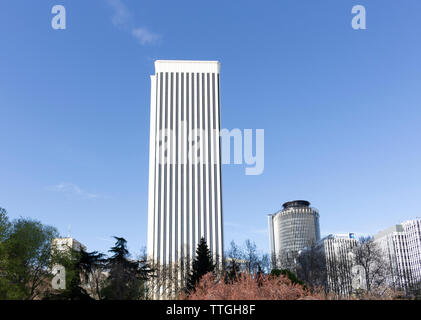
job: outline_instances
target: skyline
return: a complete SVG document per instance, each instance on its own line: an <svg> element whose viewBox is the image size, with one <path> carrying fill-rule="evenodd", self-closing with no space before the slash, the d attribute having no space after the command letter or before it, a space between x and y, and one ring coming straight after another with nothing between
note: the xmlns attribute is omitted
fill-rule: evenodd
<svg viewBox="0 0 421 320"><path fill-rule="evenodd" d="M51 30L51 8L57 1L31 2L19 0L0 3L0 34L4 43L0 54L0 117L3 121L0 137L0 206L7 209L11 218L27 216L57 227L66 236L69 224L74 237L92 250L107 251L114 235L126 237L132 252L137 253L147 242L147 221L150 76L153 72L153 61L159 59L221 60L221 110L222 128L265 129L265 172L259 176L245 176L243 166L224 165L222 177L225 247L232 239L241 245L247 237L255 241L259 249L269 252L266 216L281 210L282 203L297 199L309 200L320 212L321 234L340 233L373 234L406 220L421 216L418 200L421 189L420 108L421 47L419 40L421 25L418 15L421 3L411 0L403 4L374 1L285 1L281 4L268 1L261 4L245 1L241 6L221 1L211 5L187 1L176 3L100 0L88 2L60 1L67 9L67 30ZM367 9L367 31L351 29L351 7L363 3Z"/></svg>

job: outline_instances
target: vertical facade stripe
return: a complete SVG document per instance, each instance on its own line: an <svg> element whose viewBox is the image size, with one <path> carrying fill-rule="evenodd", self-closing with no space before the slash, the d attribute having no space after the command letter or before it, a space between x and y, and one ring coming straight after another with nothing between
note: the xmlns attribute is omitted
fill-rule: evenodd
<svg viewBox="0 0 421 320"><path fill-rule="evenodd" d="M194 73L193 76L194 81L193 96L194 106L193 104L194 119L193 136L194 140L193 142L195 146L194 151L194 197L193 195L194 203L195 235L195 240L193 245L195 249L198 242L199 242L200 226L200 215L199 208L200 195L199 191L198 184L199 165L198 156L200 145L200 138L199 131L198 116L199 112L198 95L198 74Z"/></svg>
<svg viewBox="0 0 421 320"><path fill-rule="evenodd" d="M187 81L187 74L183 73L182 81L183 85L182 90L182 94L183 120L183 150L182 154L183 160L183 176L182 174L183 182L183 201L183 237L183 258L188 254L188 250L187 246L190 240L189 237L189 232L188 202L188 198L187 194L188 190L188 185L187 187L189 177L188 172L188 165L187 161L188 151L188 144L187 137L188 123L187 112L188 104L186 100L187 98L187 87L186 89Z"/></svg>
<svg viewBox="0 0 421 320"><path fill-rule="evenodd" d="M188 120L188 133L189 137L187 137L189 142L188 147L188 152L189 182L189 240L190 238L189 249L190 257L193 257L194 253L194 235L193 231L195 226L195 220L193 217L193 192L194 194L193 187L193 160L192 162L193 156L192 138L193 134L192 97L192 74L188 72L188 107L189 113Z"/></svg>
<svg viewBox="0 0 421 320"><path fill-rule="evenodd" d="M166 253L165 256L165 263L170 263L171 245L172 227L170 223L171 216L172 212L171 203L172 180L171 169L171 133L170 133L172 121L172 110L171 106L172 102L172 84L171 73L167 73L166 111L167 113L165 130L166 132L167 148L164 160L166 164L166 177L165 181L166 185L166 199L165 222L166 227L165 242Z"/></svg>
<svg viewBox="0 0 421 320"><path fill-rule="evenodd" d="M218 211L217 215L218 239L218 247L216 252L219 257L223 257L223 236L222 221L223 217L222 208L222 201L221 170L221 165L220 142L220 124L221 126L220 117L220 79L219 72L216 76L216 97L215 95L216 103L216 110L217 128L218 136L216 148L216 154L217 162L216 166L217 174L217 180L216 182L217 190L216 194L217 198L216 207Z"/></svg>
<svg viewBox="0 0 421 320"><path fill-rule="evenodd" d="M177 231L176 224L177 220L176 203L176 195L175 197L176 185L175 177L176 169L176 156L175 158L176 139L175 135L176 129L175 129L177 106L175 80L175 74L173 71L171 74L171 102L170 106L171 118L170 132L171 136L170 150L171 150L170 156L171 162L170 166L171 174L171 195L170 199L171 205L171 209L169 217L171 234L171 240L170 244L171 248L170 262L176 262L176 248Z"/></svg>
<svg viewBox="0 0 421 320"><path fill-rule="evenodd" d="M166 240L165 236L166 232L165 226L166 210L166 181L167 179L166 166L164 162L165 157L166 133L167 101L167 73L162 73L163 79L163 88L161 96L162 98L161 109L162 107L161 129L160 132L160 139L158 143L160 143L160 154L159 165L161 173L160 190L161 188L160 197L160 203L159 220L160 230L159 237L160 241L158 245L159 247L159 260L162 264L166 264L165 255L165 247Z"/></svg>
<svg viewBox="0 0 421 320"><path fill-rule="evenodd" d="M216 232L217 228L216 222L215 203L215 130L214 124L215 120L214 118L215 110L214 100L215 90L214 92L215 85L214 81L215 77L215 73L209 74L209 76L210 106L209 105L210 115L210 147L211 153L209 158L210 166L210 188L211 204L210 213L212 217L212 252L216 252L217 248L217 236Z"/></svg>
<svg viewBox="0 0 421 320"><path fill-rule="evenodd" d="M205 237L205 230L204 207L204 195L203 188L204 190L203 167L204 152L203 119L203 86L202 79L203 81L202 73L198 73L198 98L197 96L199 102L198 106L199 110L199 136L200 134L199 143L199 153L200 157L199 166L200 171L199 175L200 179L199 185L200 201L200 238Z"/></svg>
<svg viewBox="0 0 421 320"><path fill-rule="evenodd" d="M205 201L204 205L205 209L204 211L206 230L205 228L206 235L205 240L212 251L212 246L210 230L210 223L209 200L209 163L208 159L209 155L209 131L208 120L209 116L208 105L208 90L209 86L208 79L208 74L203 74L203 93L204 103L203 107L204 117L204 150L203 154L204 166L204 189Z"/></svg>
<svg viewBox="0 0 421 320"><path fill-rule="evenodd" d="M176 165L177 169L177 261L179 261L182 255L182 227L183 215L181 207L182 187L182 180L181 175L182 161L181 154L182 150L181 139L181 128L182 124L181 119L182 110L181 101L181 74L177 73L176 82L177 80L177 120L176 124L177 136L177 142L176 151L177 155L176 157L177 161Z"/></svg>

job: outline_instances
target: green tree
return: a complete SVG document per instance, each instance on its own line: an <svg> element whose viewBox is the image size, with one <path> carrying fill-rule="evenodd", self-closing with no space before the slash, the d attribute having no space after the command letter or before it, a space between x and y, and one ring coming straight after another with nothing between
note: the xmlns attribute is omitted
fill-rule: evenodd
<svg viewBox="0 0 421 320"><path fill-rule="evenodd" d="M292 284L296 284L300 285L304 287L304 282L298 279L298 278L295 273L294 273L287 269L281 269L283 270L277 269L273 269L271 272L271 276L277 277L281 276L281 275L286 277L290 280Z"/></svg>
<svg viewBox="0 0 421 320"><path fill-rule="evenodd" d="M5 278L6 272L6 254L4 242L7 238L10 232L11 224L8 219L6 210L0 207L0 299L3 299L7 297L8 286L8 282Z"/></svg>
<svg viewBox="0 0 421 320"><path fill-rule="evenodd" d="M116 241L115 245L108 251L114 254L106 261L106 267L109 271L109 275L106 286L101 293L104 298L110 300L133 300L142 299L145 294L144 290L145 286L144 285L148 278L149 272L150 272L146 262L129 260L130 255L127 246L127 242L124 238L114 237Z"/></svg>
<svg viewBox="0 0 421 320"><path fill-rule="evenodd" d="M0 245L2 244L7 237L10 231L11 225L7 216L7 211L4 209L0 207Z"/></svg>
<svg viewBox="0 0 421 320"><path fill-rule="evenodd" d="M202 237L196 251L196 255L193 261L192 266L192 270L187 280L187 291L190 292L194 291L195 288L200 279L206 274L215 270L215 266L213 262L212 256L205 239Z"/></svg>
<svg viewBox="0 0 421 320"><path fill-rule="evenodd" d="M101 271L104 269L104 265L106 260L104 258L104 254L100 253L96 251L92 252L87 252L82 249L79 256L79 262L77 266L82 278L84 279L85 283L89 283L92 288L95 292L99 299L101 299L100 288L98 283L92 283L93 277L96 271Z"/></svg>
<svg viewBox="0 0 421 320"><path fill-rule="evenodd" d="M49 280L50 273L49 269L51 250L51 245L52 239L58 236L57 230L50 226L45 226L41 222L29 219L21 218L13 221L9 229L6 228L6 233L3 232L1 243L1 264L2 280L0 283L0 299L34 299L40 292L40 287ZM2 230L4 230L5 212L6 211L2 210L1 221L2 219Z"/></svg>
<svg viewBox="0 0 421 320"><path fill-rule="evenodd" d="M50 294L44 299L51 300L91 300L93 299L87 291L85 290L84 285L90 285L90 278L93 272L97 268L102 268L104 263L103 254L95 251L93 252L86 252L82 247L81 250L75 250L70 248L66 251L60 251L54 254L54 259L53 263L61 265L66 269L66 289L57 294Z"/></svg>

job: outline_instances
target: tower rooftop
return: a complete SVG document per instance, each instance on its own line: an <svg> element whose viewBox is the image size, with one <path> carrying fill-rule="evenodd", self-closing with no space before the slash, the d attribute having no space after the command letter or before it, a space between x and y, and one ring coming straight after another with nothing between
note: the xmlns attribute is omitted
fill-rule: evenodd
<svg viewBox="0 0 421 320"><path fill-rule="evenodd" d="M292 201L286 202L283 204L283 208L285 209L295 207L309 207L311 203L305 200L294 200Z"/></svg>
<svg viewBox="0 0 421 320"><path fill-rule="evenodd" d="M210 73L220 73L220 61L189 60L155 60L155 69L156 73L161 72L189 72Z"/></svg>

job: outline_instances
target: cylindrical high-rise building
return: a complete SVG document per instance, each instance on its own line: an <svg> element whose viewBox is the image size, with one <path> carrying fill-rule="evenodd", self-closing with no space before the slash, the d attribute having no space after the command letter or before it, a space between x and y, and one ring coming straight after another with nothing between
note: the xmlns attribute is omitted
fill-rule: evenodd
<svg viewBox="0 0 421 320"><path fill-rule="evenodd" d="M314 244L320 240L319 213L317 209L310 207L310 202L302 200L295 200L283 204L283 209L276 213L268 216L269 226L269 234L272 258L273 263L286 267L290 266L294 263L295 255L301 250Z"/></svg>
<svg viewBox="0 0 421 320"><path fill-rule="evenodd" d="M223 257L222 199L221 190L220 132L220 101L219 84L220 64L216 61L179 61L157 60L155 64L155 75L151 76L150 150L149 171L148 228L148 256L156 262L165 265L178 262L183 258L193 258L200 239L204 237L214 257Z"/></svg>

